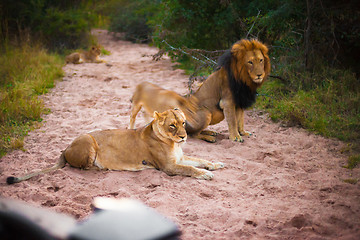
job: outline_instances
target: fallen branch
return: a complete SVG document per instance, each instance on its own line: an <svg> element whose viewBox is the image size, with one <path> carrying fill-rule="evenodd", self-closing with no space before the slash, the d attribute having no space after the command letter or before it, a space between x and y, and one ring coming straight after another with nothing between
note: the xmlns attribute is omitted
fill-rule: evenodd
<svg viewBox="0 0 360 240"><path fill-rule="evenodd" d="M278 79L284 82L288 82L289 81L285 79L280 76L270 75L268 76L272 78Z"/></svg>
<svg viewBox="0 0 360 240"><path fill-rule="evenodd" d="M259 10L255 20L254 21L246 36L247 39L250 34L259 16L261 12L261 10Z"/></svg>

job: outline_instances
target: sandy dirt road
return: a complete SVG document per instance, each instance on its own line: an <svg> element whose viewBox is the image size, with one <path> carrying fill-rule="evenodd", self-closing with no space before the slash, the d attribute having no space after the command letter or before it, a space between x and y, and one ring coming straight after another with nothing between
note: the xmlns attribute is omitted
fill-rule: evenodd
<svg viewBox="0 0 360 240"><path fill-rule="evenodd" d="M227 166L223 169L214 171L215 177L210 181L199 180L180 176L169 176L157 170L147 170L139 172L99 171L85 171L69 167L11 186L5 183L7 175L19 175L49 166L56 162L60 152L78 135L98 129L125 128L129 125L130 99L136 85L145 80L186 95L188 77L180 70L174 70L173 63L167 58L156 62L146 55L158 53L156 48L123 41L117 41L104 31L96 30L99 41L112 55L102 57L111 65L90 63L79 65L70 64L64 67L65 76L51 92L42 97L47 107L51 109L51 113L44 116L43 126L29 134L25 141L25 151L14 151L0 159L0 193L2 197L20 200L73 216L81 220L91 214L91 200L97 196L138 199L178 224L184 240L201 239L360 239L360 182L354 185L346 183L342 179L355 178L360 179L359 167L351 171L342 167L346 162L346 156L340 154L343 143L311 134L302 129L285 127L271 122L266 115L254 110L246 111L245 129L254 133L242 143L229 141L226 121L210 128L220 133L217 142L213 144L190 138L184 148L185 154L213 161L223 161ZM141 113L137 119L137 126L144 124L144 119Z"/></svg>

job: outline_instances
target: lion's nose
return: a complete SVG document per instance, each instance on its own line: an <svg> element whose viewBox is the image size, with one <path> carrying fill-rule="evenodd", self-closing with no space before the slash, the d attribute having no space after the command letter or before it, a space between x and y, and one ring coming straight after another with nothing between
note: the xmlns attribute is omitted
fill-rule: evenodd
<svg viewBox="0 0 360 240"><path fill-rule="evenodd" d="M261 78L262 74L257 74L258 78Z"/></svg>
<svg viewBox="0 0 360 240"><path fill-rule="evenodd" d="M183 139L187 136L185 135L179 136L181 139Z"/></svg>

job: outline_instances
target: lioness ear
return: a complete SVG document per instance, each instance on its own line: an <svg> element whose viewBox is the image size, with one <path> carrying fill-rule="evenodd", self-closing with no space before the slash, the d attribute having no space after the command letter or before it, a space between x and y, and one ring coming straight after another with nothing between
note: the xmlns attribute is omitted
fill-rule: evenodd
<svg viewBox="0 0 360 240"><path fill-rule="evenodd" d="M163 116L161 115L163 114L156 112L158 111L154 111L153 117L155 121L156 120L159 121L160 124L163 125L165 121L165 117Z"/></svg>
<svg viewBox="0 0 360 240"><path fill-rule="evenodd" d="M185 115L182 110L178 108L174 108L175 111L178 111L182 118L186 119Z"/></svg>
<svg viewBox="0 0 360 240"><path fill-rule="evenodd" d="M153 117L155 120L159 119L160 115L157 111L154 111L153 116Z"/></svg>

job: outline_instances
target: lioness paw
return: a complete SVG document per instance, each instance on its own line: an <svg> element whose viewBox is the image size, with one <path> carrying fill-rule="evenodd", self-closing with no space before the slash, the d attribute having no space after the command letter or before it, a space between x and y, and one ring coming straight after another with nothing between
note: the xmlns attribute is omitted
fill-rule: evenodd
<svg viewBox="0 0 360 240"><path fill-rule="evenodd" d="M215 169L219 169L224 168L225 164L221 162L218 162L214 164L215 166L214 170Z"/></svg>
<svg viewBox="0 0 360 240"><path fill-rule="evenodd" d="M247 131L243 131L239 133L241 134L239 135L244 136L252 136L252 133Z"/></svg>
<svg viewBox="0 0 360 240"><path fill-rule="evenodd" d="M243 142L244 141L240 135L236 135L238 136L230 136L229 138L233 141L239 142Z"/></svg>
<svg viewBox="0 0 360 240"><path fill-rule="evenodd" d="M218 163L212 163L207 167L204 169L210 170L214 170L219 169L224 167L224 163L220 162L216 162Z"/></svg>
<svg viewBox="0 0 360 240"><path fill-rule="evenodd" d="M196 177L197 179L210 180L214 177L214 174L209 171L205 170L198 170L201 171L201 175L200 175Z"/></svg>
<svg viewBox="0 0 360 240"><path fill-rule="evenodd" d="M195 137L197 138L203 140L210 143L214 143L216 142L216 138L215 136L203 134L199 134L199 135Z"/></svg>

